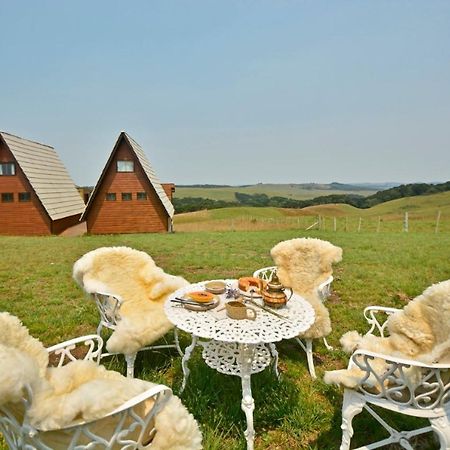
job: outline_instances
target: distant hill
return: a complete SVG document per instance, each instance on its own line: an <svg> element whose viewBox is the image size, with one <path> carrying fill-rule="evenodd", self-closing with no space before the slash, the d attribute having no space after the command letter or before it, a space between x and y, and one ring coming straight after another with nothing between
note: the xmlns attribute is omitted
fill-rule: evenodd
<svg viewBox="0 0 450 450"><path fill-rule="evenodd" d="M299 209L318 205L342 203L356 207L366 209L391 200L407 197L427 195L442 192L450 191L450 181L445 183L435 184L417 183L397 186L383 191L379 191L371 195L367 196L359 195L359 191L341 190L327 191L327 195L320 195L316 197L302 200L280 195L274 195L270 196L265 193L246 193L234 191L234 200L218 200L200 197L194 197L174 198L173 203L177 212L183 212L196 211L204 209L212 209L236 206L288 208Z"/></svg>
<svg viewBox="0 0 450 450"><path fill-rule="evenodd" d="M377 192L377 187L366 187L349 184L345 184L335 182L327 184L311 183L294 184L296 183L276 184L260 183L252 185L241 185L237 186L209 184L181 185L176 184L176 190L174 196L177 199L189 197L201 198L231 202L235 201L235 193L250 194L264 194L270 197L277 196L298 200L306 200L323 195L336 194L351 193L363 196L368 196Z"/></svg>

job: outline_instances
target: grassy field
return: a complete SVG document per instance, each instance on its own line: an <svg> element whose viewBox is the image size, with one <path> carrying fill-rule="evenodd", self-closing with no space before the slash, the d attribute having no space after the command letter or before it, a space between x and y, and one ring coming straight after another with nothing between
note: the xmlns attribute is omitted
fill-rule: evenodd
<svg viewBox="0 0 450 450"><path fill-rule="evenodd" d="M327 185L317 185L317 188L305 189L302 185L294 184L258 184L249 186L235 186L211 188L212 187L176 187L175 198L194 197L198 197L207 198L215 200L234 201L235 199L234 193L237 192L248 194L265 194L269 196L280 196L300 200L304 200L326 195L351 193L366 196L376 193L376 190L365 189L348 191L344 190L329 189Z"/></svg>
<svg viewBox="0 0 450 450"><path fill-rule="evenodd" d="M339 350L339 337L350 329L365 330L362 311L365 306L375 304L402 307L408 299L417 295L432 283L450 278L450 233L354 233L323 231L274 230L245 232L213 232L103 236L90 236L74 238L48 237L37 238L17 237L0 237L0 309L11 312L21 318L32 334L48 345L79 335L94 332L98 321L95 309L71 278L72 264L84 253L101 246L126 245L148 252L167 272L183 276L191 281L219 278L233 278L250 274L257 268L272 264L269 251L277 242L295 237L310 236L326 239L343 248L343 261L336 267L332 295L327 304L330 310L333 328L328 341L337 349L329 353L319 341L315 348L315 361L318 379L314 381L309 377L305 355L292 340L279 343L281 382L268 370L251 377L255 403L256 449L285 450L315 449L319 450L338 449L340 440L341 405L342 397L340 390L324 384L322 378L324 371L345 367L348 357ZM191 378L181 399L201 424L204 437L204 448L208 450L238 450L246 448L244 438L245 418L240 408L241 388L239 378L222 375L206 367L198 350L191 360ZM177 393L183 380L180 359L175 352L163 350L157 353L144 352L138 355L136 376L167 384ZM375 438L381 432L371 417L363 413L355 419L356 432L353 445L362 445L368 433ZM124 371L123 362L114 360L111 367ZM435 448L429 440L416 447L423 449ZM188 345L188 336L182 334L182 345ZM392 417L394 422L403 423L405 418Z"/></svg>
<svg viewBox="0 0 450 450"><path fill-rule="evenodd" d="M333 204L314 206L301 209L261 208L244 207L240 208L229 208L201 211L176 215L174 222L176 231L249 231L283 229L293 229L304 230L316 223L320 215L320 224L314 227L323 230L375 232L403 232L405 212L409 213L409 232L436 232L437 213L440 211L439 232L450 232L450 191L433 195L404 198L387 202L368 209L360 209L344 204Z"/></svg>

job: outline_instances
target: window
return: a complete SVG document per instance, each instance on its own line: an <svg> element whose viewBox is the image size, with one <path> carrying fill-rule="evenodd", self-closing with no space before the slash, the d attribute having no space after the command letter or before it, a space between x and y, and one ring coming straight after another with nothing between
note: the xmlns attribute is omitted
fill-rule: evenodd
<svg viewBox="0 0 450 450"><path fill-rule="evenodd" d="M122 193L122 201L131 201L132 199L132 194L130 193Z"/></svg>
<svg viewBox="0 0 450 450"><path fill-rule="evenodd" d="M12 202L14 201L14 197L13 193L2 193L1 196L1 201L6 203L7 202Z"/></svg>
<svg viewBox="0 0 450 450"><path fill-rule="evenodd" d="M137 192L137 200L147 200L147 193L145 192Z"/></svg>
<svg viewBox="0 0 450 450"><path fill-rule="evenodd" d="M106 196L106 200L109 201L116 201L116 193L107 193Z"/></svg>
<svg viewBox="0 0 450 450"><path fill-rule="evenodd" d="M117 161L117 172L134 172L134 161L127 161L121 160L123 161L118 160L120 161Z"/></svg>
<svg viewBox="0 0 450 450"><path fill-rule="evenodd" d="M7 163L0 163L0 176L5 175L15 175L15 165L13 162L9 162Z"/></svg>
<svg viewBox="0 0 450 450"><path fill-rule="evenodd" d="M20 193L19 194L19 202L30 202L31 200L31 193L29 192L22 192Z"/></svg>

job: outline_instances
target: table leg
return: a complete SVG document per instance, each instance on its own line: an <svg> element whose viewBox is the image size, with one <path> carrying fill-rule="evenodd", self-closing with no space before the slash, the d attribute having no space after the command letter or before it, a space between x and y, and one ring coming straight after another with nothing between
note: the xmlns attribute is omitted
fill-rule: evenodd
<svg viewBox="0 0 450 450"><path fill-rule="evenodd" d="M267 344L269 345L270 350L273 360L274 367L273 368L277 378L279 378L278 363L278 352L276 348L275 344L271 343Z"/></svg>
<svg viewBox="0 0 450 450"><path fill-rule="evenodd" d="M191 344L187 347L186 347L182 360L183 379L182 386L180 391L180 395L184 390L190 373L190 370L188 366L188 362L191 356L193 350L197 344L197 340L198 340L197 336L193 335L192 336L192 340Z"/></svg>
<svg viewBox="0 0 450 450"><path fill-rule="evenodd" d="M239 355L240 371L242 390L242 398L241 407L246 416L247 428L244 433L247 441L247 450L254 450L254 434L255 436L253 421L254 401L251 390L251 373L253 357L255 349L255 345L243 344L239 344Z"/></svg>

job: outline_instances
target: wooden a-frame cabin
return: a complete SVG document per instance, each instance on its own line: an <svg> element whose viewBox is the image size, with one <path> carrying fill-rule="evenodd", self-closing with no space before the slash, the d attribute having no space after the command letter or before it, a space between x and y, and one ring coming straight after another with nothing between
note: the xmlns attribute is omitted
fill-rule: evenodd
<svg viewBox="0 0 450 450"><path fill-rule="evenodd" d="M54 148L4 132L0 132L0 235L42 235L59 234L67 228L79 223L79 219L85 206L72 180Z"/></svg>
<svg viewBox="0 0 450 450"><path fill-rule="evenodd" d="M121 132L98 181L89 199L84 212L80 220L86 220L88 234L107 234L153 232L163 232L172 231L172 221L174 210L171 200L174 188L173 184L162 185L156 175L142 148L126 132Z"/></svg>

